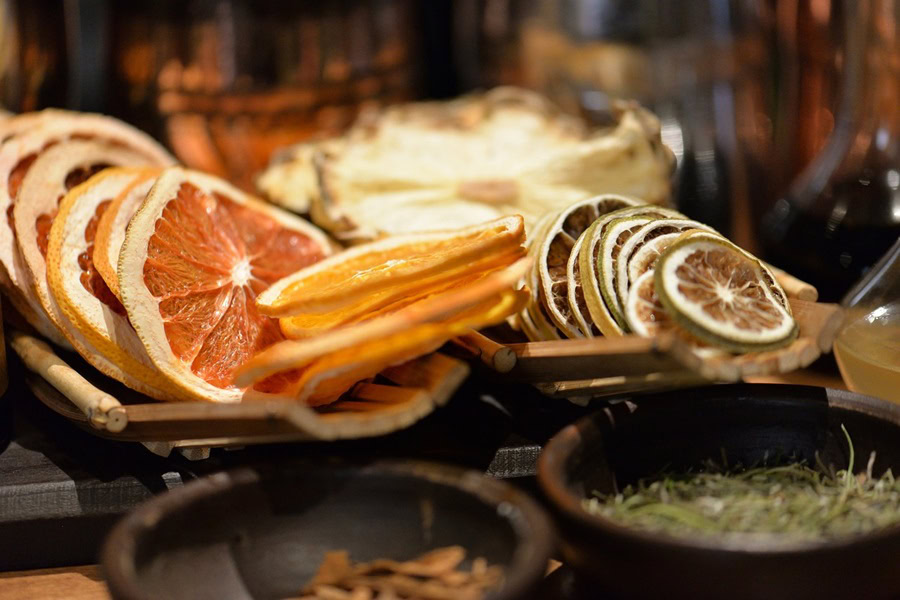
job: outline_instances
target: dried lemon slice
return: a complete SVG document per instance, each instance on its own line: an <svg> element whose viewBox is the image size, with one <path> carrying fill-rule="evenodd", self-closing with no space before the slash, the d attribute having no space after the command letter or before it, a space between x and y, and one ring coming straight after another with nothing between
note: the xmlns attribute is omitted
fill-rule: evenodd
<svg viewBox="0 0 900 600"><path fill-rule="evenodd" d="M570 283L567 270L569 259L576 241L587 228L600 217L624 208L637 206L641 201L628 197L609 194L605 194L579 202L560 212L554 221L549 226L536 252L535 265L538 270L541 295L545 307L555 325L569 338L585 337L585 333L580 328L569 301L568 290Z"/></svg>
<svg viewBox="0 0 900 600"><path fill-rule="evenodd" d="M629 288L639 275L647 270L647 264L633 279L629 270L630 258L648 243L664 235L672 235L669 240L673 241L682 233L689 230L701 230L716 233L712 228L699 222L687 219L656 219L646 224L631 235L620 248L616 261L615 285L618 301L624 306L628 297Z"/></svg>
<svg viewBox="0 0 900 600"><path fill-rule="evenodd" d="M582 285L587 306L592 319L604 335L620 335L625 324L620 312L618 319L605 302L600 285L600 265L601 259L600 248L604 233L611 223L617 219L628 217L644 217L648 219L686 218L676 211L662 207L644 205L620 209L601 217L589 227L579 252L578 258Z"/></svg>
<svg viewBox="0 0 900 600"><path fill-rule="evenodd" d="M657 260L654 277L655 289L661 303L678 324L702 340L738 353L780 347L794 339L798 332L797 323L769 288L766 272L759 261L723 238L705 232L688 232L670 246Z"/></svg>

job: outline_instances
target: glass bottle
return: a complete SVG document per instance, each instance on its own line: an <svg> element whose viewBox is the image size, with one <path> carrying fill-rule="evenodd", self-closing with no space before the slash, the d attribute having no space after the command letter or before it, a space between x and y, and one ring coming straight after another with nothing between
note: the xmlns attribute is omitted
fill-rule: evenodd
<svg viewBox="0 0 900 600"><path fill-rule="evenodd" d="M845 2L843 8L847 26L845 49L841 57L843 73L842 99L831 135L822 151L766 216L761 229L767 260L818 287L822 301L838 301L844 294L900 236L900 92L900 0L864 0L859 2Z"/></svg>
<svg viewBox="0 0 900 600"><path fill-rule="evenodd" d="M846 312L845 322L834 344L834 353L845 381L852 390L900 403L900 238L890 250L847 295L843 302Z"/></svg>

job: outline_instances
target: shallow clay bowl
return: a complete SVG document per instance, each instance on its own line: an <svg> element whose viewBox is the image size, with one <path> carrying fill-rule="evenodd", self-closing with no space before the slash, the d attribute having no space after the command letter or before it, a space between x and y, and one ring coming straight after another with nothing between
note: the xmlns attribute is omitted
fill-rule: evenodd
<svg viewBox="0 0 900 600"><path fill-rule="evenodd" d="M409 462L386 462L357 466L320 461L317 465L306 463L239 470L203 478L147 501L123 519L110 534L102 554L102 567L114 599L272 599L296 596L316 572L326 551L348 549L352 560L367 561L379 558L409 559L432 549L457 544L467 549L467 561L480 556L505 568L505 584L490 598L499 599L526 598L542 576L553 548L554 535L548 517L529 497L510 486L473 472L429 463Z"/></svg>
<svg viewBox="0 0 900 600"><path fill-rule="evenodd" d="M877 476L889 468L900 475L900 405L847 392L800 386L739 384L715 386L639 397L595 414L563 429L548 443L539 460L538 480L558 518L564 558L579 574L600 597L759 598L900 598L900 527L895 526L873 533L838 541L778 543L675 537L638 531L583 511L581 501L595 490L606 493L665 470L676 472L699 467L704 459L719 459L724 451L730 464L758 464L767 456L800 457L812 462L817 450L824 463L845 469L850 455L840 424L847 427L855 446L855 473L864 470L871 450L878 451L873 473Z"/></svg>

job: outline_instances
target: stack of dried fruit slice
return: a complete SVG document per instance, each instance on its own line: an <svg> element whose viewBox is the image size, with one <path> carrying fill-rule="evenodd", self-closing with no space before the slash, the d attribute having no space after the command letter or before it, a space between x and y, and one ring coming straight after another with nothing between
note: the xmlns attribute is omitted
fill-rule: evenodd
<svg viewBox="0 0 900 600"><path fill-rule="evenodd" d="M434 350L449 339L477 327L497 323L520 309L525 293L514 289L525 268L511 265L523 257L524 227L521 217L511 217L460 230L389 238L325 260L335 249L326 235L303 219L255 199L217 178L168 165L169 155L146 136L108 117L54 111L14 117L1 124L0 169L5 169L0 193L9 221L0 230L0 263L5 267L4 290L29 322L58 344L70 345L98 370L132 388L157 399L235 402L250 399L284 399L318 405L332 402L359 380ZM241 368L267 371L243 384L234 381ZM258 308L257 298L274 285ZM287 367L275 366L268 357L274 356Z"/></svg>
<svg viewBox="0 0 900 600"><path fill-rule="evenodd" d="M795 338L798 332L785 295L770 268L705 225L667 208L642 204L633 198L606 195L586 200L542 218L528 247L536 262L523 281L530 289L530 301L514 320L531 341L630 334L652 336L664 330L673 330L698 346L708 345L730 352L746 352L783 346Z"/></svg>
<svg viewBox="0 0 900 600"><path fill-rule="evenodd" d="M517 215L453 231L402 235L356 247L277 282L257 298L261 312L279 317L283 333L294 340L274 345L246 364L236 382L241 385L270 380L299 369L299 378L294 385L300 398L313 406L330 402L362 378L371 377L386 367L437 349L450 339L474 329L496 324L522 308L528 295L512 288L525 272L524 223Z"/></svg>

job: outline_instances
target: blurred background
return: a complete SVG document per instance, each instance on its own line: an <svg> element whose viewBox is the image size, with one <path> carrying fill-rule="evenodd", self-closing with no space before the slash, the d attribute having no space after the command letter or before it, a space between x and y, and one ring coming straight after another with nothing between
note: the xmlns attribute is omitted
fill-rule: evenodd
<svg viewBox="0 0 900 600"><path fill-rule="evenodd" d="M11 112L57 106L112 113L156 135L189 165L226 176L248 189L276 149L301 140L339 133L367 105L446 97L499 84L534 88L601 127L606 123L611 99L634 97L658 113L663 125L663 138L678 158L674 203L681 211L712 225L742 245L819 287L822 301L836 301L900 235L900 0L698 0L690 3L637 0L336 0L325 2L258 0L0 0L0 103Z"/></svg>

